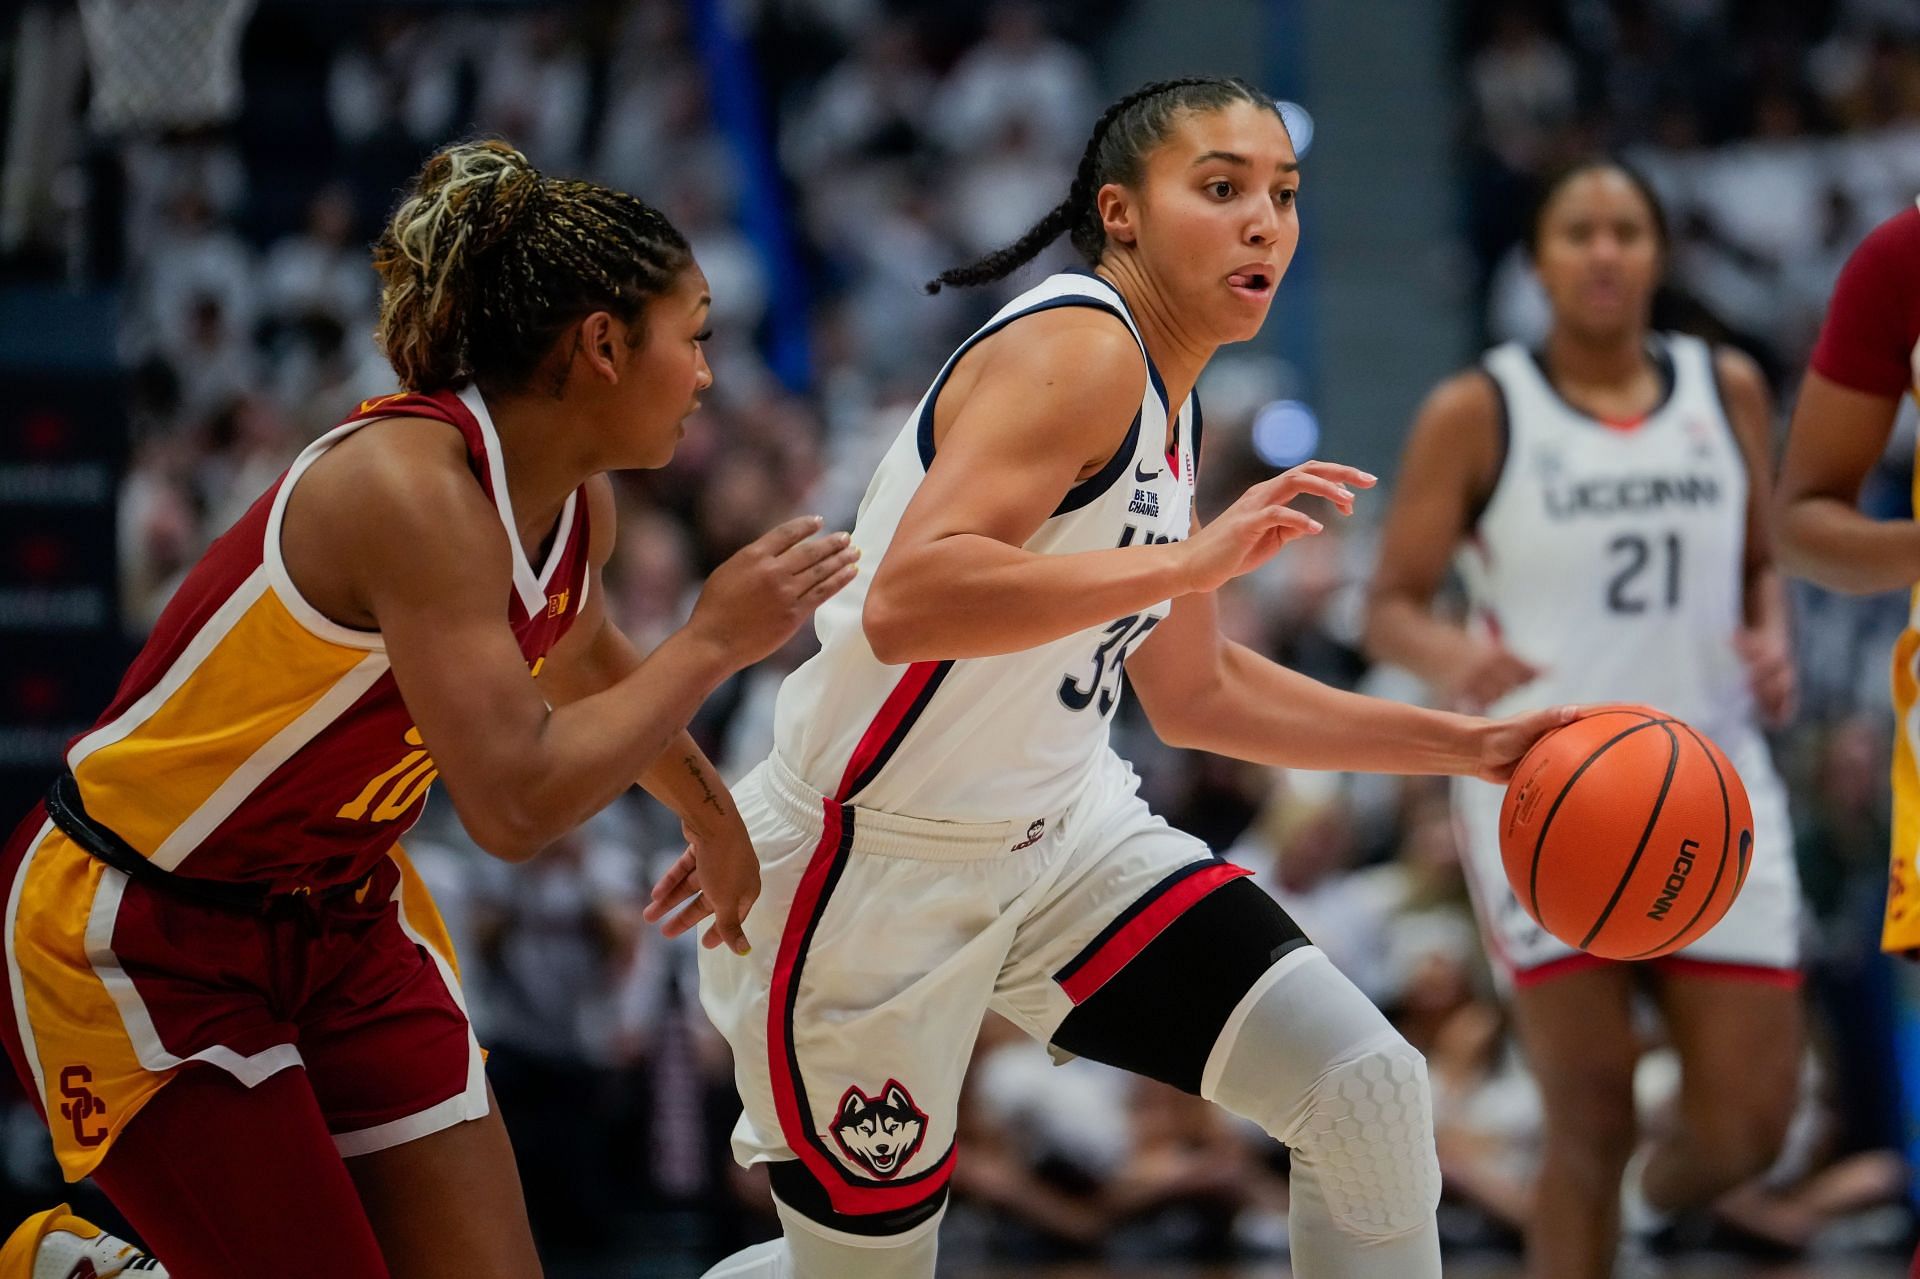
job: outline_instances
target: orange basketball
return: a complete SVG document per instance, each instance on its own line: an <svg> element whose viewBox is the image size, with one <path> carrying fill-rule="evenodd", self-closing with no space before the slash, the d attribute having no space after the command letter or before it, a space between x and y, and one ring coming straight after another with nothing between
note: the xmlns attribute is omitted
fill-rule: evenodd
<svg viewBox="0 0 1920 1279"><path fill-rule="evenodd" d="M1647 706L1608 706L1541 737L1520 761L1508 785L1500 816L1500 845L1507 876L1520 903L1540 926L1571 946L1606 959L1635 960L1665 955L1698 939L1725 915L1744 881L1753 852L1750 802L1736 771L1715 744L1683 722Z"/></svg>

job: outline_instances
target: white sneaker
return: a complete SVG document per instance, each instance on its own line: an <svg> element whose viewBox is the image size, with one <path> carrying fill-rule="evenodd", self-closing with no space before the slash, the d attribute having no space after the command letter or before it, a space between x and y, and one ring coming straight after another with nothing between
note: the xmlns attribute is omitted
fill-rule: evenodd
<svg viewBox="0 0 1920 1279"><path fill-rule="evenodd" d="M76 1216L64 1204L25 1220L0 1247L0 1279L135 1279L167 1279L168 1272L160 1262L129 1243Z"/></svg>

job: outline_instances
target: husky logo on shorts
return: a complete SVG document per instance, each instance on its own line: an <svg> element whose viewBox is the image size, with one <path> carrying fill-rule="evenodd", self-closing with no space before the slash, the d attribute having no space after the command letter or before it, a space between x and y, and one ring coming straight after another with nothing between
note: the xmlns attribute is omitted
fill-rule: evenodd
<svg viewBox="0 0 1920 1279"><path fill-rule="evenodd" d="M877 1099L864 1094L857 1085L847 1088L830 1129L841 1151L876 1177L886 1179L897 1175L918 1151L925 1136L926 1115L918 1109L905 1087L890 1078Z"/></svg>

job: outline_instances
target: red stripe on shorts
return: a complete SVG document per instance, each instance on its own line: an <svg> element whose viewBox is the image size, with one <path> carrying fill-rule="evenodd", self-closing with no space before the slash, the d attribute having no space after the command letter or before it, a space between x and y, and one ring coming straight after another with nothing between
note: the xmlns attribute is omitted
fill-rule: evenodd
<svg viewBox="0 0 1920 1279"><path fill-rule="evenodd" d="M827 1193L835 1211L851 1215L871 1215L913 1208L940 1192L950 1177L958 1153L955 1144L936 1166L892 1184L854 1177L830 1154L813 1126L792 1034L793 1007L806 954L814 928L825 909L852 839L851 812L831 800L825 800L823 833L811 857L790 906L771 981L768 1020L770 1078L782 1134L790 1148Z"/></svg>
<svg viewBox="0 0 1920 1279"><path fill-rule="evenodd" d="M1192 905L1231 880L1252 874L1248 868L1220 860L1178 880L1136 914L1070 974L1059 979L1060 986L1076 1006L1092 996Z"/></svg>

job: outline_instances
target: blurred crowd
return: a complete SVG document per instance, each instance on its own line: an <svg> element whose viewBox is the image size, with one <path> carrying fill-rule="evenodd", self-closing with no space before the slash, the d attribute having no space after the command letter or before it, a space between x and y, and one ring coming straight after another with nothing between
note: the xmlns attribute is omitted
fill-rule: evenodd
<svg viewBox="0 0 1920 1279"><path fill-rule="evenodd" d="M125 286L121 333L133 449L118 512L124 619L130 641L145 633L185 569L311 438L393 383L370 339L376 298L366 250L399 186L438 142L479 131L511 137L546 172L590 177L643 195L684 230L713 286L715 388L670 467L620 480L622 538L606 584L615 620L645 648L681 622L705 573L773 522L806 509L848 523L874 464L953 343L1018 287L926 298L924 280L1014 237L1063 195L1090 123L1109 95L1092 58L1090 4L898 5L875 0L774 0L738 7L764 111L728 112L711 93L731 36L682 0L641 0L552 9L320 9L207 0L252 21L244 43L245 115L132 131L96 126L79 164L115 219L94 264ZM1784 392L1803 362L1835 271L1865 229L1920 188L1920 11L1907 0L1588 0L1483 4L1462 5L1463 235L1478 260L1487 335L1535 335L1545 316L1516 246L1530 189L1560 160L1597 147L1623 148L1652 175L1674 224L1674 275L1696 318L1761 354ZM691 940L665 941L638 918L652 874L680 852L676 823L635 797L521 868L490 861L437 806L409 844L454 933L544 1248L558 1254L640 1247L709 1257L772 1230L764 1181L733 1167L724 1140L735 1113L725 1049L698 1011ZM1493 990L1465 895L1445 789L1432 780L1279 773L1164 748L1128 702L1116 731L1158 811L1247 866L1431 1060L1453 1243L1514 1247L1539 1149L1539 1104ZM1895 1239L1908 1230L1892 1045L1892 971L1874 952L1887 846L1885 658L1905 607L1799 593L1806 716L1777 745L1796 797L1818 1039L1791 1148L1768 1176L1686 1228L1688 1240L1788 1251ZM988 1022L968 1085L949 1248L1001 1256L1261 1254L1286 1249L1284 1152L1204 1103L1081 1060L1060 1067L1004 1023ZM1327 682L1418 700L1424 692L1401 672L1370 668L1357 643L1372 540L1363 519L1298 546L1222 596L1222 620L1237 638ZM1224 356L1208 379L1203 511L1264 474L1248 426L1267 395L1259 361ZM726 685L701 713L694 732L731 778L768 750L773 692L810 643L808 636ZM1650 1031L1643 1097L1655 1123L1675 1088L1672 1062ZM1897 457L1869 499L1891 514L1906 500ZM24 1138L5 1157L15 1182L46 1174Z"/></svg>
<svg viewBox="0 0 1920 1279"><path fill-rule="evenodd" d="M1648 176L1665 204L1672 233L1672 277L1693 326L1710 328L1752 350L1777 382L1796 374L1818 328L1830 284L1848 252L1870 228L1911 201L1920 184L1920 8L1901 0L1472 0L1463 16L1465 83L1471 100L1467 218L1481 278L1489 292L1486 327L1494 338L1538 336L1546 326L1545 306L1516 247L1538 183L1558 165L1600 149L1625 155Z"/></svg>

